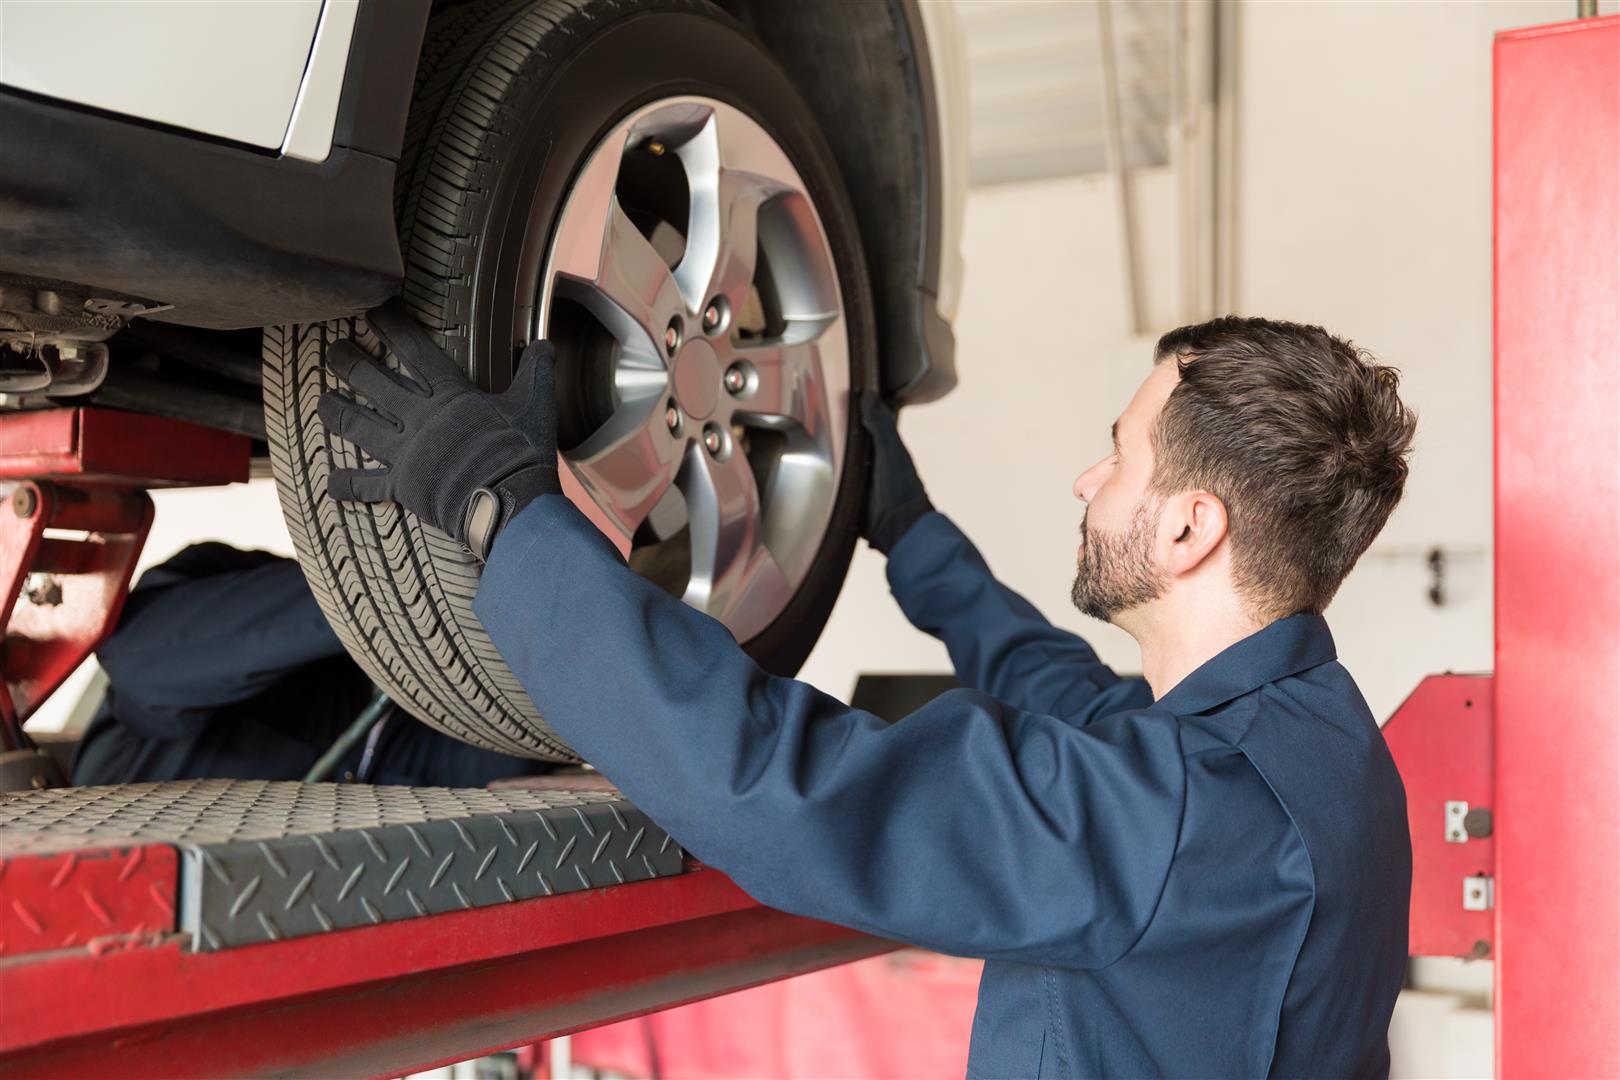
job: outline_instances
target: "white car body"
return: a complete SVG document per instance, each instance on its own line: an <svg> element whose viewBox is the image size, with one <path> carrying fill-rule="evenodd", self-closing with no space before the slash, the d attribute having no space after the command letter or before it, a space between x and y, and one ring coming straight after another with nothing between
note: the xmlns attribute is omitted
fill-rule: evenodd
<svg viewBox="0 0 1620 1080"><path fill-rule="evenodd" d="M79 0L73 3L0 3L0 86L276 152L286 157L319 164L328 159L360 0ZM967 174L966 60L956 13L950 0L918 3L934 92L940 152L938 314L946 324L953 322L959 303L963 266L960 247Z"/></svg>

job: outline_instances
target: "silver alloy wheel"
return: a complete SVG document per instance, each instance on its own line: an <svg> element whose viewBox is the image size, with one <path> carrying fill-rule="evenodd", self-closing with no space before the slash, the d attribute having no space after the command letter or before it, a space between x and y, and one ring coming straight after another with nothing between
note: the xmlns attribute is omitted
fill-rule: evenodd
<svg viewBox="0 0 1620 1080"><path fill-rule="evenodd" d="M707 98L681 97L652 102L620 122L592 151L562 206L543 272L534 335L551 336L558 302L576 304L610 336L611 406L565 454L564 489L627 555L634 543L682 538L689 564L671 591L724 622L740 642L769 627L802 584L822 543L836 500L849 420L849 345L838 281L825 231L803 180L778 145L755 120L728 104ZM675 158L687 189L683 236L665 224L645 231L622 207L619 191L624 162L632 153Z"/></svg>

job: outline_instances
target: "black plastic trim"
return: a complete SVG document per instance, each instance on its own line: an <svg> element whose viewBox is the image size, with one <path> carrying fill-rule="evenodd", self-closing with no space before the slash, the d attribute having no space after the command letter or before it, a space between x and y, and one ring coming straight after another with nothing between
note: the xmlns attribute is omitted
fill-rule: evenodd
<svg viewBox="0 0 1620 1080"><path fill-rule="evenodd" d="M936 400L954 388L957 382L954 330L939 312L937 297L941 272L944 208L942 172L943 166L938 103L935 92L932 55L917 0L896 0L903 14L916 74L916 92L923 122L925 175L923 197L925 218L919 261L917 300L917 323L922 338L918 362L909 373L895 372L894 399L900 404L918 404Z"/></svg>
<svg viewBox="0 0 1620 1080"><path fill-rule="evenodd" d="M394 160L399 159L418 64L431 7L430 0L360 0L334 131L334 145Z"/></svg>

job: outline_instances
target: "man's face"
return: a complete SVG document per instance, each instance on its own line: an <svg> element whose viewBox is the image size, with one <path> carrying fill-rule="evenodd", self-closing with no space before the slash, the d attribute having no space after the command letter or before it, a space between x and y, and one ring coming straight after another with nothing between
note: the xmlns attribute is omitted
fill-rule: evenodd
<svg viewBox="0 0 1620 1080"><path fill-rule="evenodd" d="M1118 614L1160 597L1170 580L1156 559L1162 500L1148 492L1154 466L1149 432L1180 375L1173 361L1157 364L1113 427L1113 452L1079 476L1074 485L1075 496L1087 504L1071 599L1081 613L1112 622Z"/></svg>

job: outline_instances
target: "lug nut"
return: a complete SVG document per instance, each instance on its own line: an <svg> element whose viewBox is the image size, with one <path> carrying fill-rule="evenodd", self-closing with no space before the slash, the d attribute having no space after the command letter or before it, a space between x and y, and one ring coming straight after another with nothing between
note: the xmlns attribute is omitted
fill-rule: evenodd
<svg viewBox="0 0 1620 1080"><path fill-rule="evenodd" d="M703 439L705 447L711 455L719 455L724 445L722 436L718 429L712 427L705 431Z"/></svg>
<svg viewBox="0 0 1620 1080"><path fill-rule="evenodd" d="M723 377L723 382L727 391L735 395L741 393L747 386L747 377L740 365L735 364L728 368Z"/></svg>
<svg viewBox="0 0 1620 1080"><path fill-rule="evenodd" d="M666 408L665 417L668 430L672 433L677 433L681 425L681 415L679 409L673 404L669 404Z"/></svg>
<svg viewBox="0 0 1620 1080"><path fill-rule="evenodd" d="M664 339L666 350L672 357L677 350L681 341L680 329L677 321L672 320L665 332Z"/></svg>
<svg viewBox="0 0 1620 1080"><path fill-rule="evenodd" d="M719 327L722 315L718 302L710 302L703 314L703 325L706 330L713 331Z"/></svg>

